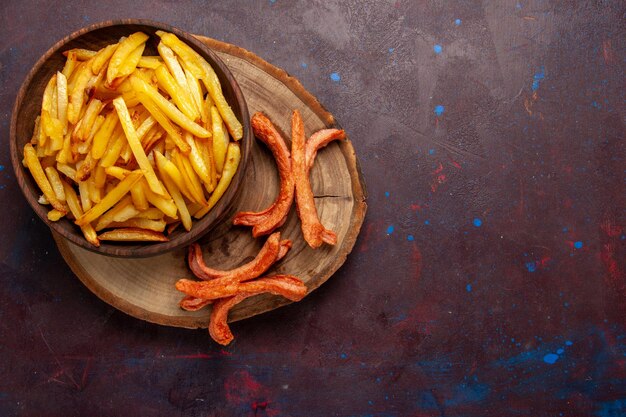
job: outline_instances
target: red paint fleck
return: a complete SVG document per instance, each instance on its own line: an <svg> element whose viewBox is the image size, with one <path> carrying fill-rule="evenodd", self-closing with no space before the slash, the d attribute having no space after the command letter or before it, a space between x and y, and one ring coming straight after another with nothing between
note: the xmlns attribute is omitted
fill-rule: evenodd
<svg viewBox="0 0 626 417"><path fill-rule="evenodd" d="M431 183L431 190L432 192L436 192L437 188L442 184L446 182L447 178L445 174L443 172L444 168L441 162L438 165L437 169L436 169L430 174L434 177L432 182Z"/></svg>
<svg viewBox="0 0 626 417"><path fill-rule="evenodd" d="M563 171L568 174L572 174L573 170L572 166L568 166L570 165L563 167Z"/></svg>
<svg viewBox="0 0 626 417"><path fill-rule="evenodd" d="M624 274L615 258L615 245L612 243L606 243L602 245L600 253L601 259L607 271L606 277L609 285L611 287L617 292L623 295L626 295L626 284Z"/></svg>
<svg viewBox="0 0 626 417"><path fill-rule="evenodd" d="M621 235L623 229L621 226L613 224L609 221L608 221L601 223L601 228L607 236L611 237L615 237Z"/></svg>
<svg viewBox="0 0 626 417"><path fill-rule="evenodd" d="M260 402L254 401L252 404L252 408L255 412L260 409L261 410L265 410L268 406L268 401L264 401Z"/></svg>
<svg viewBox="0 0 626 417"><path fill-rule="evenodd" d="M611 40L607 39L602 42L602 47L604 60L606 64L610 65L614 62L613 53L611 44Z"/></svg>
<svg viewBox="0 0 626 417"><path fill-rule="evenodd" d="M228 402L235 403L248 403L252 400L259 397L263 386L257 381L246 371L238 371L229 376L224 383L225 395Z"/></svg>
<svg viewBox="0 0 626 417"><path fill-rule="evenodd" d="M414 278L417 282L421 274L422 262L422 256L420 251L416 244L414 242L412 250L412 262L414 269Z"/></svg>
<svg viewBox="0 0 626 417"><path fill-rule="evenodd" d="M547 256L543 256L537 263L537 266L544 268L548 265L551 260L551 258Z"/></svg>
<svg viewBox="0 0 626 417"><path fill-rule="evenodd" d="M450 162L452 165L458 169L462 169L461 165L456 161L452 160L450 160Z"/></svg>

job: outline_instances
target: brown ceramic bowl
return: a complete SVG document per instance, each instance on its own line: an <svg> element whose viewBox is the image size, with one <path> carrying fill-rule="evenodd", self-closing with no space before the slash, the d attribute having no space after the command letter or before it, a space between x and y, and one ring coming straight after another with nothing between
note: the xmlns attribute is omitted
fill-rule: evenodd
<svg viewBox="0 0 626 417"><path fill-rule="evenodd" d="M30 205L37 214L48 226L73 243L87 249L104 255L120 257L146 257L163 253L188 244L198 239L223 221L228 221L235 209L234 204L237 195L243 187L243 180L252 144L252 134L246 102L236 81L226 65L209 49L190 34L165 24L141 19L129 19L98 23L74 32L51 47L37 62L27 76L20 89L14 105L10 129L10 144L11 158L17 181ZM142 31L150 36L145 50L144 55L158 55L157 49L158 37L154 34L158 30L172 32L207 60L213 67L221 83L224 96L243 126L244 135L241 141L242 156L239 168L228 189L217 204L204 218L195 221L189 233L180 227L170 235L168 242L158 243L139 242L135 243L115 242L101 242L101 246L97 248L86 241L78 227L65 218L53 223L47 219L47 213L50 207L37 203L41 192L29 172L21 163L24 146L32 136L35 120L40 111L43 92L47 82L55 72L62 69L65 61L62 52L74 48L99 49L137 31Z"/></svg>

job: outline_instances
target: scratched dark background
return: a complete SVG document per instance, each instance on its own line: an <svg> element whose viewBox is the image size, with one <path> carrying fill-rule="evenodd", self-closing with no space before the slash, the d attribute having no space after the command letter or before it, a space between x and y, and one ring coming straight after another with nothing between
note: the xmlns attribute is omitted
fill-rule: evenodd
<svg viewBox="0 0 626 417"><path fill-rule="evenodd" d="M626 5L619 1L408 1L353 0L200 2L182 1L64 1L3 0L0 5L0 197L2 211L0 258L0 416L375 416L626 416L626 231L625 90ZM45 225L30 210L13 177L8 155L9 121L14 98L27 71L49 46L72 31L96 21L130 17L150 18L242 46L296 76L340 121L354 142L369 190L369 211L358 242L341 271L303 302L234 325L235 343L222 350L204 332L162 327L131 318L98 300L75 278L60 256Z"/></svg>

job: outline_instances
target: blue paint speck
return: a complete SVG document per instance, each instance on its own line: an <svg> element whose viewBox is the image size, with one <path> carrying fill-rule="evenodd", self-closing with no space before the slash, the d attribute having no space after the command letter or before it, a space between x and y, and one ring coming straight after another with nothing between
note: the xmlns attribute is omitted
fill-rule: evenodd
<svg viewBox="0 0 626 417"><path fill-rule="evenodd" d="M334 72L330 74L330 79L335 82L339 82L341 79L340 75L338 73Z"/></svg>
<svg viewBox="0 0 626 417"><path fill-rule="evenodd" d="M387 228L386 232L388 235L393 233L394 229L394 227L395 226L391 225Z"/></svg>
<svg viewBox="0 0 626 417"><path fill-rule="evenodd" d="M389 53L393 53L394 52L394 48L392 47L391 46L388 50Z"/></svg>
<svg viewBox="0 0 626 417"><path fill-rule="evenodd" d="M482 225L482 220L478 218L474 218L473 223L474 226L477 227L481 227Z"/></svg>
<svg viewBox="0 0 626 417"><path fill-rule="evenodd" d="M556 351L559 355L563 353L564 353L564 349L560 348Z"/></svg>
<svg viewBox="0 0 626 417"><path fill-rule="evenodd" d="M436 149L430 149L428 153L430 154L428 155L434 155L436 151L434 150Z"/></svg>
<svg viewBox="0 0 626 417"><path fill-rule="evenodd" d="M438 116L444 115L443 114L445 110L445 107L442 105L436 105L434 109L434 113Z"/></svg>
<svg viewBox="0 0 626 417"><path fill-rule="evenodd" d="M548 364L553 364L558 360L559 356L556 354L552 353L548 353L543 357L543 361Z"/></svg>
<svg viewBox="0 0 626 417"><path fill-rule="evenodd" d="M568 339L565 343L566 346L572 346L573 344L573 342L569 340Z"/></svg>
<svg viewBox="0 0 626 417"><path fill-rule="evenodd" d="M387 191L384 193L385 197L389 198L390 197L390 193L391 192Z"/></svg>
<svg viewBox="0 0 626 417"><path fill-rule="evenodd" d="M566 227L565 227L561 230L565 233L566 232L568 232L568 228Z"/></svg>
<svg viewBox="0 0 626 417"><path fill-rule="evenodd" d="M530 272L535 272L537 266L535 262L527 262L525 265L526 269Z"/></svg>
<svg viewBox="0 0 626 417"><path fill-rule="evenodd" d="M456 26L460 26L462 22L461 19L459 19L457 18L454 23L455 23Z"/></svg>
<svg viewBox="0 0 626 417"><path fill-rule="evenodd" d="M308 64L304 62L302 62L301 65L302 68L306 69L308 66Z"/></svg>
<svg viewBox="0 0 626 417"><path fill-rule="evenodd" d="M545 67L541 66L539 71L538 72L534 74L533 79L532 87L532 91L536 91L539 87L541 82L545 77Z"/></svg>
<svg viewBox="0 0 626 417"><path fill-rule="evenodd" d="M341 359L346 359L348 357L346 353L341 353L341 356L340 354Z"/></svg>
<svg viewBox="0 0 626 417"><path fill-rule="evenodd" d="M414 241L414 236L412 235L408 235L407 238L408 241Z"/></svg>
<svg viewBox="0 0 626 417"><path fill-rule="evenodd" d="M581 241L577 241L574 243L574 247L577 249L581 249L583 246L583 242Z"/></svg>
<svg viewBox="0 0 626 417"><path fill-rule="evenodd" d="M4 165L0 165L0 172L3 171L4 171L5 167Z"/></svg>
<svg viewBox="0 0 626 417"><path fill-rule="evenodd" d="M592 106L596 108L600 108L600 105L595 101L594 100L591 104Z"/></svg>
<svg viewBox="0 0 626 417"><path fill-rule="evenodd" d="M276 1L277 0L269 0L270 4L274 4Z"/></svg>
<svg viewBox="0 0 626 417"><path fill-rule="evenodd" d="M424 223L426 225L430 225L430 221L429 220L425 220Z"/></svg>
<svg viewBox="0 0 626 417"><path fill-rule="evenodd" d="M472 290L472 286L471 284L467 284L466 286L466 290L467 292L471 292Z"/></svg>
<svg viewBox="0 0 626 417"><path fill-rule="evenodd" d="M436 54L438 54L442 53L443 49L441 45L437 44L433 46L433 49Z"/></svg>
<svg viewBox="0 0 626 417"><path fill-rule="evenodd" d="M520 10L521 8L522 10L522 5L518 2L516 5L516 9Z"/></svg>

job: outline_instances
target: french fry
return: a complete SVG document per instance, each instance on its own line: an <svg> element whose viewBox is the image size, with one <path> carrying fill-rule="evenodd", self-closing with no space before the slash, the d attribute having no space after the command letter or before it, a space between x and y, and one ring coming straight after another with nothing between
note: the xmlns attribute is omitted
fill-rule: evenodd
<svg viewBox="0 0 626 417"><path fill-rule="evenodd" d="M117 97L113 102L129 145L136 159L138 164L142 171L151 190L158 195L165 196L165 191L163 186L157 177L141 145L126 106L124 101L121 97Z"/></svg>
<svg viewBox="0 0 626 417"><path fill-rule="evenodd" d="M222 120L216 107L214 105L211 109L212 130L213 136L212 138L213 142L213 156L217 173L221 175L224 165L224 161L225 161L228 143L223 127Z"/></svg>
<svg viewBox="0 0 626 417"><path fill-rule="evenodd" d="M110 140L113 137L113 133L118 123L118 118L116 112L111 111L106 116L103 123L93 137L91 152L92 157L96 160L101 159L105 153Z"/></svg>
<svg viewBox="0 0 626 417"><path fill-rule="evenodd" d="M119 201L128 193L133 185L143 177L142 171L134 171L124 179L96 205L84 213L81 217L76 220L76 224L80 226L90 223L95 220Z"/></svg>
<svg viewBox="0 0 626 417"><path fill-rule="evenodd" d="M209 176L209 182L204 184L206 189L208 193L212 193L217 183L216 168L213 160L213 156L212 147L213 149L212 140L214 138L202 139L196 138L195 140L197 149L199 154L208 170Z"/></svg>
<svg viewBox="0 0 626 417"><path fill-rule="evenodd" d="M128 56L125 61L123 61L118 70L117 77L125 77L131 74L136 68L145 48L145 42L134 49Z"/></svg>
<svg viewBox="0 0 626 417"><path fill-rule="evenodd" d="M211 133L206 130L202 127L186 116L173 104L158 93L158 90L146 82L135 74L130 76L130 81L136 93L142 92L149 96L164 113L174 122L184 129L190 132L195 136L205 138L211 136Z"/></svg>
<svg viewBox="0 0 626 417"><path fill-rule="evenodd" d="M137 98L151 114L153 118L157 121L170 136L175 143L183 153L189 153L189 147L182 138L182 135L178 128L174 126L166 115L162 111L152 100L148 95L142 92L137 92Z"/></svg>
<svg viewBox="0 0 626 417"><path fill-rule="evenodd" d="M159 210L159 209L155 207L152 207L140 212L133 218L141 218L153 220L160 220L164 218L164 213Z"/></svg>
<svg viewBox="0 0 626 417"><path fill-rule="evenodd" d="M59 175L56 169L52 166L47 166L44 170L47 177L50 183L56 197L60 202L65 202L66 198L62 183Z"/></svg>
<svg viewBox="0 0 626 417"><path fill-rule="evenodd" d="M137 209L143 211L148 210L149 204L142 187L140 182L131 187L130 193L132 198L133 204Z"/></svg>
<svg viewBox="0 0 626 417"><path fill-rule="evenodd" d="M110 59L107 70L106 77L107 83L111 84L118 75L119 70L123 63L135 49L148 40L148 36L140 31L132 34L125 39L121 41Z"/></svg>
<svg viewBox="0 0 626 417"><path fill-rule="evenodd" d="M149 131L155 127L157 123L155 119L150 115L141 123L137 129L136 128L138 138L141 140L146 136Z"/></svg>
<svg viewBox="0 0 626 417"><path fill-rule="evenodd" d="M108 167L113 166L119 157L122 149L127 142L122 126L118 124L112 136L110 141L112 145L108 147L108 148L101 160L100 163L104 168Z"/></svg>
<svg viewBox="0 0 626 417"><path fill-rule="evenodd" d="M66 214L55 209L48 211L47 216L48 220L49 220L54 222L59 220L66 215Z"/></svg>
<svg viewBox="0 0 626 417"><path fill-rule="evenodd" d="M208 121L206 119L202 119L202 114L201 110L204 103L202 91L202 88L198 79L194 77L192 73L186 69L184 69L185 74L191 97L197 113L198 115L195 120L201 119L204 124Z"/></svg>
<svg viewBox="0 0 626 417"><path fill-rule="evenodd" d="M76 56L77 60L82 61L86 61L94 57L97 53L97 51L79 48L75 48L69 51L65 51L64 50L63 55L67 57L71 53L73 52Z"/></svg>
<svg viewBox="0 0 626 417"><path fill-rule="evenodd" d="M176 185L178 190L189 200L194 201L194 199L192 195L189 191L185 182L185 180L181 172L177 166L171 161L163 156L160 152L154 152L156 157L157 165L162 177L165 173Z"/></svg>
<svg viewBox="0 0 626 417"><path fill-rule="evenodd" d="M82 119L81 129L77 133L77 138L83 141L87 139L94 123L102 108L104 104L99 100L93 99L89 101L86 109L85 114Z"/></svg>
<svg viewBox="0 0 626 417"><path fill-rule="evenodd" d="M73 124L76 124L79 119L84 102L84 92L90 80L92 75L90 66L88 62L83 62L74 71L72 77L74 79L70 89L68 85L69 100L68 107L68 121Z"/></svg>
<svg viewBox="0 0 626 417"><path fill-rule="evenodd" d="M184 92L185 95L189 96L191 93L188 85L187 84L187 80L183 70L180 64L173 51L166 45L162 42L160 42L157 47L160 56L175 80L176 82Z"/></svg>
<svg viewBox="0 0 626 417"><path fill-rule="evenodd" d="M118 222L112 222L108 227L115 228L136 228L158 232L164 232L167 223L163 220L154 220L143 218L132 218L127 220Z"/></svg>
<svg viewBox="0 0 626 417"><path fill-rule="evenodd" d="M67 59L63 69L62 74L67 78L65 79L69 79L72 74L77 62L77 57L75 52L71 51L66 55Z"/></svg>
<svg viewBox="0 0 626 417"><path fill-rule="evenodd" d="M195 172L203 183L210 185L211 181L210 176L210 172L196 145L195 139L189 132L185 132L185 140L189 145L191 150L188 156L191 165Z"/></svg>
<svg viewBox="0 0 626 417"><path fill-rule="evenodd" d="M63 163L58 162L56 167L58 171L62 173L73 181L76 182L76 170L68 165Z"/></svg>
<svg viewBox="0 0 626 417"><path fill-rule="evenodd" d="M206 200L204 196L203 189L199 179L195 173L188 159L183 155L174 151L172 155L177 166L182 174L189 191L193 197L193 201L203 204L206 204Z"/></svg>
<svg viewBox="0 0 626 417"><path fill-rule="evenodd" d="M207 207L194 214L194 218L201 218L218 202L230 184L237 170L241 157L241 153L238 144L234 143L229 143L227 154L223 172L219 182L216 187L213 193L210 197L207 203Z"/></svg>
<svg viewBox="0 0 626 417"><path fill-rule="evenodd" d="M67 183L63 182L64 191L66 196L66 200L69 208L72 214L76 219L80 217L83 213L82 209L77 196L73 188ZM87 241L95 246L99 248L100 244L95 231L91 225L87 223L87 225L80 227Z"/></svg>
<svg viewBox="0 0 626 417"><path fill-rule="evenodd" d="M96 74L100 73L112 56L117 48L119 44L112 44L108 45L97 52L92 61L91 65L92 73Z"/></svg>
<svg viewBox="0 0 626 417"><path fill-rule="evenodd" d="M170 96L174 102L175 105L188 117L192 120L196 120L198 113L192 100L191 94L178 84L174 78L169 72L165 66L161 65L155 69L155 74L158 82L158 86Z"/></svg>
<svg viewBox="0 0 626 417"><path fill-rule="evenodd" d="M51 140L44 145L49 146L50 151L55 151L63 149L63 127L61 123L58 119L52 117L48 111L43 110L41 116L41 127L46 137L47 137Z"/></svg>
<svg viewBox="0 0 626 417"><path fill-rule="evenodd" d="M210 64L189 46L184 43L174 34L158 31L157 35L161 37L161 42L170 47L181 59L183 65L191 71L196 78L201 79L225 122L229 131L236 141L243 137L243 129L241 124L237 119L224 97L219 80Z"/></svg>
<svg viewBox="0 0 626 417"><path fill-rule="evenodd" d="M95 228L96 231L100 231L105 228L108 228L114 222L122 222L134 217L141 212L133 206L131 198L128 195L121 200L112 208L98 218Z"/></svg>
<svg viewBox="0 0 626 417"><path fill-rule="evenodd" d="M60 200L58 200L54 191L46 175L38 158L35 150L31 144L27 143L24 148L24 157L26 165L38 186L46 198L55 209L61 212L65 213L66 209Z"/></svg>
<svg viewBox="0 0 626 417"><path fill-rule="evenodd" d="M63 134L67 134L67 122L68 124L67 115L68 98L67 83L67 79L65 75L61 72L57 72L56 86L57 90L57 117L61 124L63 128Z"/></svg>
<svg viewBox="0 0 626 417"><path fill-rule="evenodd" d="M98 164L95 169L95 171L93 175L94 181L94 185L98 188L103 189L106 183L107 176L105 168Z"/></svg>
<svg viewBox="0 0 626 417"><path fill-rule="evenodd" d="M83 182L78 182L78 185L79 195L83 212L90 210L92 206L92 202L89 195L89 186L87 182L85 181L81 181Z"/></svg>
<svg viewBox="0 0 626 417"><path fill-rule="evenodd" d="M167 199L155 193L148 187L144 186L144 193L149 203L156 207L160 210L167 216L173 218L177 218L177 207L174 202L171 198Z"/></svg>
<svg viewBox="0 0 626 417"><path fill-rule="evenodd" d="M120 181L126 178L132 171L126 169L121 167L115 166L105 167L105 173L110 176L114 177Z"/></svg>
<svg viewBox="0 0 626 417"><path fill-rule="evenodd" d="M144 68L156 69L160 64L161 66L163 62L161 58L156 56L142 56L139 61L137 65L137 67Z"/></svg>
<svg viewBox="0 0 626 417"><path fill-rule="evenodd" d="M148 230L132 228L124 228L108 231L103 233L98 236L99 240L112 241L149 241L166 242L170 240L161 233Z"/></svg>
<svg viewBox="0 0 626 417"><path fill-rule="evenodd" d="M184 228L188 231L190 231L192 227L192 219L181 193L175 182L168 174L166 167L167 163L174 165L158 152L155 152L157 164L161 177L177 208Z"/></svg>

